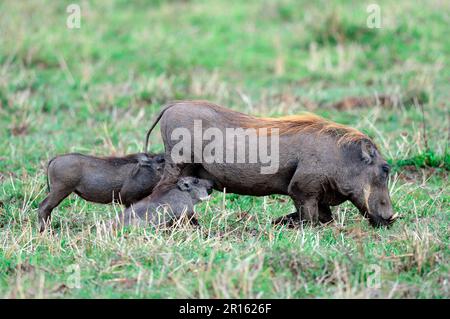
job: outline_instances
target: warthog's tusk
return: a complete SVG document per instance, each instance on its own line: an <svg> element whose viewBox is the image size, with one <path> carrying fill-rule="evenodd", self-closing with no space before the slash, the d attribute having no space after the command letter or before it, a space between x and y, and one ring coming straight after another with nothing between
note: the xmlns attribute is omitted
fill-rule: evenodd
<svg viewBox="0 0 450 319"><path fill-rule="evenodd" d="M393 220L397 219L399 215L400 214L396 213L389 219Z"/></svg>

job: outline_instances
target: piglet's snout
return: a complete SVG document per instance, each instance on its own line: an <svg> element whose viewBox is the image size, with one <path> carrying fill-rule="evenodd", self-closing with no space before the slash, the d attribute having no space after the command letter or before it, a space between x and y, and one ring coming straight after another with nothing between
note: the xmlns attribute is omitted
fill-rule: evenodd
<svg viewBox="0 0 450 319"><path fill-rule="evenodd" d="M210 199L212 197L209 195L205 196L203 196L199 198L201 202L202 201L206 201Z"/></svg>

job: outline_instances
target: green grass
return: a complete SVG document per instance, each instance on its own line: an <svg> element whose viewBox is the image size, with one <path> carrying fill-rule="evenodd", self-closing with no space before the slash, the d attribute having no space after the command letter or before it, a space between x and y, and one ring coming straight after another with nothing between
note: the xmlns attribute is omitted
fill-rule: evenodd
<svg viewBox="0 0 450 319"><path fill-rule="evenodd" d="M172 1L82 1L81 29L66 29L66 6L73 1L1 1L0 12L0 297L13 298L65 297L70 298L196 297L299 298L361 297L366 298L449 298L449 154L448 147L450 78L449 5L443 1L380 1L383 25L382 29L366 29L366 4L347 1L212 1ZM215 192L211 201L197 206L201 227L181 226L171 230L131 229L124 232L109 231L102 226L122 208L88 203L72 195L53 212L53 233L38 234L36 217L38 204L45 196L45 169L48 159L58 154L75 151L99 155L125 154L141 150L147 129L162 104L172 99L207 99L249 114L271 116L311 111L338 122L358 128L373 138L394 168L390 183L393 204L402 217L391 229L372 229L350 203L334 208L334 225L290 230L270 225L271 219L294 211L289 198L281 196L259 198ZM337 110L331 105L345 97L391 95L398 103ZM151 136L151 151L163 150L159 133ZM80 289L71 287L79 269ZM374 278L380 281L377 288L367 284Z"/></svg>

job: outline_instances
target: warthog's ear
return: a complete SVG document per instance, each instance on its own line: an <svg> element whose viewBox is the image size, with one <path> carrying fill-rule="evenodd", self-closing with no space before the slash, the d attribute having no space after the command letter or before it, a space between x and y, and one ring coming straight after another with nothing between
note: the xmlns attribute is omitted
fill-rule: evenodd
<svg viewBox="0 0 450 319"><path fill-rule="evenodd" d="M139 173L141 166L139 162L138 164L136 164L133 168L131 172L131 177L133 178Z"/></svg>
<svg viewBox="0 0 450 319"><path fill-rule="evenodd" d="M376 155L376 148L371 141L367 140L362 140L361 143L361 157L362 161L366 164L371 164Z"/></svg>
<svg viewBox="0 0 450 319"><path fill-rule="evenodd" d="M151 160L146 154L142 153L143 154L139 154L138 159L138 164L141 166L151 166Z"/></svg>
<svg viewBox="0 0 450 319"><path fill-rule="evenodd" d="M163 155L156 155L154 158L154 159L158 164L165 163L165 159Z"/></svg>
<svg viewBox="0 0 450 319"><path fill-rule="evenodd" d="M189 182L185 180L182 179L177 182L177 187L182 191L189 191L191 188L191 186Z"/></svg>

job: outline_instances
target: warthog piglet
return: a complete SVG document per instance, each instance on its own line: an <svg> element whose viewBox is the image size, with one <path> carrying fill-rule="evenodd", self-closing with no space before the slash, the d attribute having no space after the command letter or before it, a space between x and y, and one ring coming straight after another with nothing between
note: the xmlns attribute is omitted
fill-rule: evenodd
<svg viewBox="0 0 450 319"><path fill-rule="evenodd" d="M141 225L170 226L175 221L185 216L194 224L198 223L194 217L194 205L199 202L208 199L209 195L212 191L213 184L210 180L199 179L195 177L182 177L174 184L165 186L150 196L132 205L124 211L120 221L123 225Z"/></svg>
<svg viewBox="0 0 450 319"><path fill-rule="evenodd" d="M123 157L114 157L100 158L76 153L72 153L55 157L49 161L47 173L47 182L49 190L49 194L39 206L39 212L40 232L44 230L46 225L51 219L51 211L59 205L61 201L74 192L79 196L88 201L105 204L113 202L122 203L127 207L149 195L160 179L164 166L164 155L151 155L144 153L133 154Z"/></svg>

